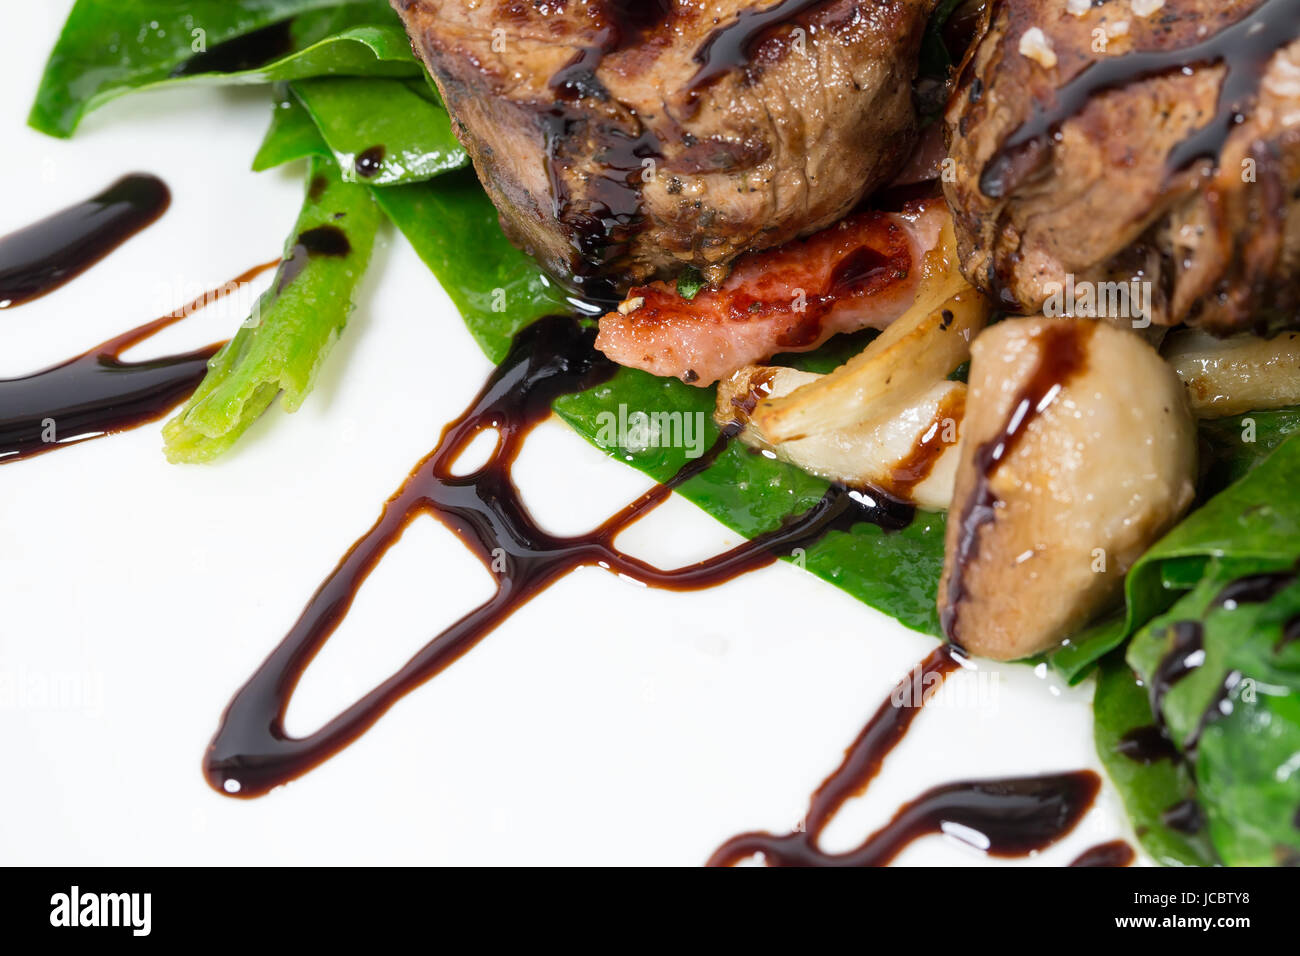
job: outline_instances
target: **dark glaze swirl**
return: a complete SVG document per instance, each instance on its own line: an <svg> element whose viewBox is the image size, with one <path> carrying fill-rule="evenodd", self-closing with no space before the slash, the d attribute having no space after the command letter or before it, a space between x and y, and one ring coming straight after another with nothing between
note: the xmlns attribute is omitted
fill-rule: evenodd
<svg viewBox="0 0 1300 956"><path fill-rule="evenodd" d="M814 792L803 825L788 834L745 833L728 840L710 857L709 866L729 866L759 854L771 866L885 866L917 838L950 831L979 839L981 849L993 856L1020 856L1046 847L1070 832L1092 804L1100 786L1100 777L1090 771L1043 776L957 782L929 789L902 807L885 826L847 853L828 853L819 847L819 837L848 799L861 794L878 774L886 757L900 743L921 708L947 676L960 666L960 657L946 645L933 652L882 703L848 750L839 768Z"/></svg>
<svg viewBox="0 0 1300 956"><path fill-rule="evenodd" d="M167 186L157 177L147 174L132 174L123 177L98 194L24 228L0 238L0 309L12 307L44 295L78 275L137 233L157 220L169 208L171 196Z"/></svg>
<svg viewBox="0 0 1300 956"><path fill-rule="evenodd" d="M304 773L360 736L396 701L459 658L532 597L577 567L596 565L652 587L691 591L718 585L807 546L829 533L866 521L894 531L911 523L912 508L833 485L817 505L770 531L710 559L673 570L662 570L616 549L613 542L622 531L666 500L672 491L711 465L724 450L730 435L723 434L710 451L588 533L568 538L547 533L533 521L509 474L528 432L549 415L554 399L604 382L617 368L593 349L594 331L565 316L538 321L519 335L507 359L494 373L469 409L446 429L437 448L421 462L386 505L378 522L356 543L310 601L293 629L229 704L204 761L208 780L216 790L240 796L256 796ZM285 732L283 720L293 689L308 665L340 623L364 581L409 523L422 513L431 513L455 532L486 567L497 566L498 590L487 602L435 636L406 665L309 736L295 739ZM481 432L496 428L500 438L491 459L474 473L458 477L451 472L457 458Z"/></svg>

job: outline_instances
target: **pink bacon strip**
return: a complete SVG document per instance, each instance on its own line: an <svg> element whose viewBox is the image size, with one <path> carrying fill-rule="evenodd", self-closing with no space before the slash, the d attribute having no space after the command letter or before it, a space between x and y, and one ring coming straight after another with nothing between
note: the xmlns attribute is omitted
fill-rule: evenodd
<svg viewBox="0 0 1300 956"><path fill-rule="evenodd" d="M674 284L659 281L632 289L620 310L602 317L595 346L615 362L700 386L710 385L746 365L758 363L778 353L814 350L835 334L871 327L883 329L907 309L915 295L924 255L935 246L949 213L943 200L931 199L908 204L901 213L862 211L806 239L738 258L730 276L717 289L705 287L690 301L678 295Z"/></svg>

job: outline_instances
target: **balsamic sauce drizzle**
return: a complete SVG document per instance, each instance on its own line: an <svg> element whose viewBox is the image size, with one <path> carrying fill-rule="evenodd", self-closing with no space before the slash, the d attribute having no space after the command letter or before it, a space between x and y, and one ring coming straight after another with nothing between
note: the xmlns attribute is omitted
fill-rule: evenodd
<svg viewBox="0 0 1300 956"><path fill-rule="evenodd" d="M885 485L888 492L901 498L909 498L916 487L928 479L934 467L958 436L947 434L946 429L951 422L955 430L964 419L965 405L965 391L955 390L945 397L938 407L927 429L918 436L908 454L891 466L889 478Z"/></svg>
<svg viewBox="0 0 1300 956"><path fill-rule="evenodd" d="M1205 664L1204 626L1197 620L1179 620L1169 626L1169 646L1153 671L1148 688L1150 706L1156 721L1155 725L1136 728L1124 736L1116 747L1117 752L1146 765L1162 759L1181 761L1194 776L1196 771L1194 757L1205 730L1215 721L1231 713L1233 693L1244 678L1240 670L1228 670L1191 733L1176 747L1170 739L1164 709L1164 699L1174 686ZM1225 585L1210 603L1209 610L1221 609L1232 611L1241 605L1267 602L1297 579L1297 571L1289 570L1246 575ZM1193 797L1165 809L1160 816L1165 826L1182 833L1195 834L1204 828L1206 821L1204 809ZM1283 623L1282 637L1273 649L1276 654L1296 635L1298 618Z"/></svg>
<svg viewBox="0 0 1300 956"><path fill-rule="evenodd" d="M1274 653L1279 653L1285 649L1289 645L1300 641L1300 615L1296 615L1287 620L1283 626L1281 635L1274 649Z"/></svg>
<svg viewBox="0 0 1300 956"><path fill-rule="evenodd" d="M386 153L386 147L381 144L370 147L358 154L354 162L354 168L358 176L365 178L372 178L381 170Z"/></svg>
<svg viewBox="0 0 1300 956"><path fill-rule="evenodd" d="M1056 92L1056 101L1049 107L1035 106L1035 114L1010 135L982 171L979 188L990 199L1006 198L1029 165L1024 159L1047 149L1060 126L1079 113L1096 95L1140 81L1200 66L1223 64L1226 70L1215 115L1171 151L1166 167L1172 172L1182 171L1201 159L1216 162L1232 130L1238 125L1251 97L1255 95L1272 55L1300 36L1300 20L1293 0L1264 0L1258 8L1201 43L1180 49L1137 51L1095 60Z"/></svg>
<svg viewBox="0 0 1300 956"><path fill-rule="evenodd" d="M697 92L707 87L732 70L747 67L751 60L754 49L767 32L825 2L825 0L782 0L773 6L766 8L753 7L740 10L733 20L714 29L692 56L698 68L686 87L692 92Z"/></svg>
<svg viewBox="0 0 1300 956"><path fill-rule="evenodd" d="M611 96L596 75L604 56L631 46L673 14L673 4L667 0L605 0L597 9L600 24L590 45L580 48L571 60L548 82L556 101L540 115L546 143L546 166L555 218L570 230L572 246L577 254L571 274L556 278L590 301L613 307L621 298L613 281L598 274L602 266L624 254L629 240L643 224L641 187L645 161L662 159L662 145L657 135L632 112L638 128L633 131L605 121L594 122L597 160L585 181L591 195L575 201L562 171L567 140L593 122L591 116L573 104L586 98L607 101ZM584 140L582 150L591 151L593 146Z"/></svg>
<svg viewBox="0 0 1300 956"><path fill-rule="evenodd" d="M312 258L320 256L342 258L350 254L351 246L346 234L336 226L327 224L305 230L298 234L290 251L284 260L276 286L276 293L279 294L299 276Z"/></svg>
<svg viewBox="0 0 1300 956"><path fill-rule="evenodd" d="M1115 746L1116 752L1135 762L1145 765L1150 765L1163 760L1178 761L1181 757L1180 753L1159 725L1145 725L1133 729L1126 733Z"/></svg>
<svg viewBox="0 0 1300 956"><path fill-rule="evenodd" d="M1199 622L1188 620L1175 622L1171 628L1171 643L1169 649L1157 665L1151 676L1148 691L1151 710L1158 724L1166 726L1163 707L1164 698L1173 686L1202 665L1205 659L1203 628Z"/></svg>
<svg viewBox="0 0 1300 956"><path fill-rule="evenodd" d="M0 465L156 421L192 393L206 373L208 360L219 350L220 343L185 353L137 362L122 361L121 353L278 264L277 260L254 267L230 282L200 296L174 312L115 337L63 363L20 378L0 380Z"/></svg>
<svg viewBox="0 0 1300 956"><path fill-rule="evenodd" d="M1170 829L1183 834L1192 835L1200 832L1206 824L1205 812L1195 799L1187 799L1173 805L1161 813L1161 822Z"/></svg>
<svg viewBox="0 0 1300 956"><path fill-rule="evenodd" d="M947 599L941 613L941 622L945 634L952 643L959 644L958 608L966 596L965 570L978 554L980 532L994 520L997 499L991 488L991 481L1001 464L1014 453L1032 421L1053 403L1070 380L1083 372L1086 366L1086 341L1096 327L1090 322L1071 321L1048 325L1040 335L1038 364L1029 380L1013 401L1009 415L1000 432L976 447L973 460L977 483L958 518L959 536L949 574Z"/></svg>
<svg viewBox="0 0 1300 956"><path fill-rule="evenodd" d="M1128 843L1122 840L1116 840L1094 846L1077 857L1069 866L1073 868L1094 867L1127 867L1132 863L1135 857L1134 851Z"/></svg>
<svg viewBox="0 0 1300 956"><path fill-rule="evenodd" d="M137 233L157 220L169 207L171 196L167 186L157 177L147 174L132 174L123 177L98 194L33 224L0 238L0 310L21 304L46 294L80 274Z"/></svg>
<svg viewBox="0 0 1300 956"><path fill-rule="evenodd" d="M671 491L713 464L731 435L723 433L710 451L585 535L565 537L548 534L534 522L511 480L510 468L530 431L548 416L555 398L600 384L617 368L593 349L594 331L569 317L549 317L525 329L469 409L445 429L438 447L419 464L386 506L376 524L357 541L311 599L293 628L228 705L205 758L206 779L218 791L243 797L257 796L306 772L356 739L401 698L464 654L523 604L577 567L596 565L650 586L679 590L706 589L773 562L780 556L865 520L893 530L910 523L913 509L840 487L832 487L818 504L779 527L708 560L673 570L662 570L616 549L616 536L667 499ZM291 694L310 662L337 627L369 574L411 521L427 512L453 530L486 567L503 560L495 595L437 635L402 667L308 737L289 737L283 722ZM451 470L458 457L480 433L493 428L500 438L490 461L471 474L456 477Z"/></svg>
<svg viewBox="0 0 1300 956"><path fill-rule="evenodd" d="M817 844L827 825L849 799L862 793L879 772L887 756L901 741L921 708L946 677L962 665L958 653L945 644L930 654L891 692L859 734L840 765L813 794L803 825L788 834L745 833L728 840L710 857L709 866L729 866L759 854L772 866L885 866L915 840L931 834L952 833L967 841L978 833L979 848L994 856L1021 856L1044 848L1069 833L1091 806L1100 786L1100 777L1090 771L1041 776L959 782L931 788L902 807L887 824L856 847L844 853L827 853Z"/></svg>
<svg viewBox="0 0 1300 956"><path fill-rule="evenodd" d="M1279 572L1267 572L1244 576L1226 585L1218 594L1212 603L1212 607L1231 610L1242 604L1253 604L1266 603L1293 583L1297 577L1296 571L1283 571Z"/></svg>
<svg viewBox="0 0 1300 956"><path fill-rule="evenodd" d="M1150 704L1159 728L1167 727L1163 710L1163 701L1174 685L1205 663L1204 626L1197 620L1182 620L1170 625L1170 646L1153 671L1149 687ZM1295 569L1246 575L1225 585L1210 603L1209 610L1221 609L1231 611L1243 604L1266 603L1297 580ZM1206 728L1217 719L1231 712L1232 694L1243 678L1241 671L1230 670L1225 675L1209 704L1200 716L1197 725L1181 746L1182 752L1193 754ZM1275 654L1296 636L1297 623L1294 619L1283 624L1281 637L1274 648Z"/></svg>

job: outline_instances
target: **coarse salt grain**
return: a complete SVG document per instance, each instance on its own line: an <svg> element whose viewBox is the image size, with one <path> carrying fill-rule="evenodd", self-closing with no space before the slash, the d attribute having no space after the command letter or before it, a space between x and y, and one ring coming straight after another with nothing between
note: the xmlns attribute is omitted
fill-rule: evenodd
<svg viewBox="0 0 1300 956"><path fill-rule="evenodd" d="M1025 31L1019 42L1019 51L1022 55L1035 61L1045 68L1051 68L1057 65L1058 59L1050 42L1042 30L1036 26Z"/></svg>
<svg viewBox="0 0 1300 956"><path fill-rule="evenodd" d="M1290 59L1289 54L1283 53L1275 58L1265 76L1263 83L1265 90L1275 96L1285 98L1291 98L1300 97L1300 65Z"/></svg>
<svg viewBox="0 0 1300 956"><path fill-rule="evenodd" d="M1086 15L1092 7L1092 0L1067 0L1067 12L1077 17L1081 17Z"/></svg>
<svg viewBox="0 0 1300 956"><path fill-rule="evenodd" d="M1160 9L1165 6L1166 0L1131 0L1131 6L1134 13L1139 17L1146 18L1150 16Z"/></svg>

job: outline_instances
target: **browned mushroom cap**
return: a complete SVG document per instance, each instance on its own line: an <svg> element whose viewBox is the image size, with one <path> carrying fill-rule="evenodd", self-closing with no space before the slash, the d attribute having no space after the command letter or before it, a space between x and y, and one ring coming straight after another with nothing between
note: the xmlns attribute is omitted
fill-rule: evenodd
<svg viewBox="0 0 1300 956"><path fill-rule="evenodd" d="M1137 558L1178 519L1193 499L1196 449L1194 421L1177 376L1149 345L1133 332L1089 320L1033 318L1005 321L985 331L973 344L967 408L952 510L949 515L939 606L948 637L974 654L1005 660L1027 657L1054 646L1088 622L1119 597L1124 574Z"/></svg>

